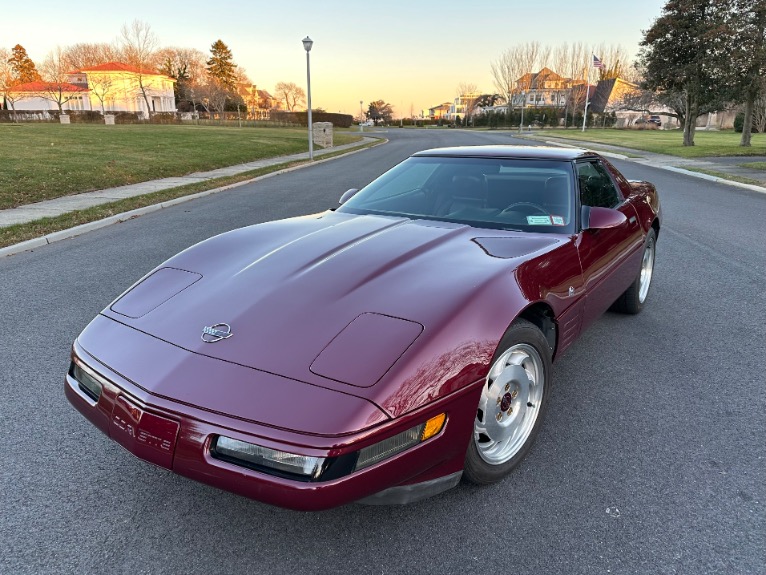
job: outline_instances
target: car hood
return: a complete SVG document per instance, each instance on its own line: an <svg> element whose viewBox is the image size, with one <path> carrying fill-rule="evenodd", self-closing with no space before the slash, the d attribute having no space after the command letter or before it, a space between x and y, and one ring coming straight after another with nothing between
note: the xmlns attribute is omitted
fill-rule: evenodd
<svg viewBox="0 0 766 575"><path fill-rule="evenodd" d="M345 391L376 386L402 355L416 353L417 344L447 323L452 315L475 297L489 278L514 271L512 261L549 249L559 241L556 237L480 230L457 224L401 218L330 213L263 224L230 232L198 244L174 257L127 291L102 313L108 317L188 351L301 381Z"/></svg>

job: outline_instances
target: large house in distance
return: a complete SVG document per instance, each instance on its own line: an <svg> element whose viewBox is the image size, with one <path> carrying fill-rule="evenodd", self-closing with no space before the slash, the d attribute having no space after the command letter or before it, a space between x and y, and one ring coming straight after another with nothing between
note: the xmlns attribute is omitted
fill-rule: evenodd
<svg viewBox="0 0 766 575"><path fill-rule="evenodd" d="M254 84L237 84L237 93L242 97L246 107L248 118L259 120L268 120L272 110L282 110L283 106L282 101L272 96L268 91L259 89Z"/></svg>
<svg viewBox="0 0 766 575"><path fill-rule="evenodd" d="M67 81L59 83L35 82L15 86L10 92L14 100L14 108L19 111L34 111L58 110L58 101L61 101L63 111L92 110L111 112L121 111L138 113L147 118L150 112L176 112L174 89L175 79L153 71L142 71L117 61L77 70L67 74ZM146 100L139 85L143 84L146 94Z"/></svg>

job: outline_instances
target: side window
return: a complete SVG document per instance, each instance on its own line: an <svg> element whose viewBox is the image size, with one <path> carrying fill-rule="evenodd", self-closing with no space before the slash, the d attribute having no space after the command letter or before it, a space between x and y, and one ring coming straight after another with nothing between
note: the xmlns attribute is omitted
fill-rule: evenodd
<svg viewBox="0 0 766 575"><path fill-rule="evenodd" d="M613 208L621 202L622 198L605 168L597 161L589 161L577 163L577 169L581 203L587 206Z"/></svg>

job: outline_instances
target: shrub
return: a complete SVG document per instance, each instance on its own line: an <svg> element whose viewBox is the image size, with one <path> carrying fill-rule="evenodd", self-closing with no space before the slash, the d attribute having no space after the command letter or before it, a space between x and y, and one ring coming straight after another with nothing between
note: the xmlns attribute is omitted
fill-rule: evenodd
<svg viewBox="0 0 766 575"><path fill-rule="evenodd" d="M135 124L140 122L139 118L137 113L131 112L117 111L119 112L111 112L115 117L115 124Z"/></svg>
<svg viewBox="0 0 766 575"><path fill-rule="evenodd" d="M101 124L105 122L100 111L86 110L74 110L65 112L69 115L71 123L97 123Z"/></svg>
<svg viewBox="0 0 766 575"><path fill-rule="evenodd" d="M346 128L351 127L353 120L353 115L335 113L321 112L316 112L312 111L312 122L331 122L334 127ZM308 126L308 116L307 112L272 112L271 116L271 120L276 122L290 124L299 124L303 126Z"/></svg>
<svg viewBox="0 0 766 575"><path fill-rule="evenodd" d="M156 124L172 124L178 121L176 112L156 112L152 114L151 123Z"/></svg>

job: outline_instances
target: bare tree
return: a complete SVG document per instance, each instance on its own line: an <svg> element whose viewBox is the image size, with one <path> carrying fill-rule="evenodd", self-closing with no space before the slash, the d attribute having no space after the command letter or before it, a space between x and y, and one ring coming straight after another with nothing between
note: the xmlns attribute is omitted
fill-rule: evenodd
<svg viewBox="0 0 766 575"><path fill-rule="evenodd" d="M54 102L57 106L60 113L63 113L63 105L74 99L82 96L81 92L74 87L69 81L68 74L69 69L64 59L64 54L62 48L57 46L53 51L48 54L41 67L41 73L43 81L39 94L43 98Z"/></svg>
<svg viewBox="0 0 766 575"><path fill-rule="evenodd" d="M508 109L507 108L506 122L510 122L510 115L513 108L513 96L516 91L516 82L522 74L521 49L519 45L508 49L499 56L491 65L491 70L494 87L506 102Z"/></svg>
<svg viewBox="0 0 766 575"><path fill-rule="evenodd" d="M149 102L149 95L152 91L151 82L147 76L154 73L155 55L158 41L149 24L135 19L130 25L124 24L121 29L120 38L121 46L126 62L136 69L137 90L143 97L150 119L152 115L152 108Z"/></svg>
<svg viewBox="0 0 766 575"><path fill-rule="evenodd" d="M226 103L231 94L226 88L212 78L208 78L207 82L198 86L195 91L200 102L209 113L216 112L220 114L221 122L223 122Z"/></svg>
<svg viewBox="0 0 766 575"><path fill-rule="evenodd" d="M568 105L571 109L573 118L577 108L584 107L586 92L583 86L587 84L587 72L591 63L589 51L580 41L572 44L569 51L569 59L564 70L564 75L570 79L569 84L569 92Z"/></svg>
<svg viewBox="0 0 766 575"><path fill-rule="evenodd" d="M294 111L295 108L301 106L306 100L306 96L304 91L302 88L291 82L278 82L275 87L275 94L278 99L284 100L287 111Z"/></svg>
<svg viewBox="0 0 766 575"><path fill-rule="evenodd" d="M563 43L556 46L552 54L552 65L555 72L561 76L566 76L570 59L570 47L568 43ZM556 91L556 96L557 106L561 102L562 98L567 92L566 84L562 83ZM564 125L566 126L568 122L568 118L570 99L564 98L565 108Z"/></svg>
<svg viewBox="0 0 766 575"><path fill-rule="evenodd" d="M85 68L96 66L110 62L119 61L124 59L117 45L105 43L77 43L63 49L62 59L66 64L70 71L81 70Z"/></svg>
<svg viewBox="0 0 766 575"><path fill-rule="evenodd" d="M616 78L625 78L630 68L629 58L625 49L620 45L606 45L602 43L595 46L591 49L592 54L597 56L601 59L603 66L599 71L599 80L604 80Z"/></svg>
<svg viewBox="0 0 766 575"><path fill-rule="evenodd" d="M460 82L457 87L457 97L459 105L463 107L464 122L465 126L469 124L475 110L478 97L479 97L477 85L469 82Z"/></svg>
<svg viewBox="0 0 766 575"><path fill-rule="evenodd" d="M542 52L541 44L537 41L530 41L520 46L519 56L521 69L525 72L519 78L517 82L517 89L528 92L532 85L533 74L539 70L539 63Z"/></svg>
<svg viewBox="0 0 766 575"><path fill-rule="evenodd" d="M110 75L105 74L103 75L97 75L90 77L88 83L92 94L94 94L99 101L101 106L102 115L105 115L105 101L108 95L112 90L114 82Z"/></svg>

